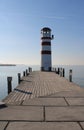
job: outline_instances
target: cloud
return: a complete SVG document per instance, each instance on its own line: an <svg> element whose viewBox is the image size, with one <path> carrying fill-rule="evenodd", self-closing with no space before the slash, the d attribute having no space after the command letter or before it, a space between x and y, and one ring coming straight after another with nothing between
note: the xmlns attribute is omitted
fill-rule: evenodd
<svg viewBox="0 0 84 130"><path fill-rule="evenodd" d="M6 12L4 13L0 13L0 17L2 17L0 19L7 20L8 20L7 17L13 16L14 17L18 16L19 17L23 16L28 17L36 17L43 18L52 19L63 20L64 18L64 16L54 16L46 15L42 16L44 15L33 14L19 13L10 13L12 12L8 13L10 12Z"/></svg>
<svg viewBox="0 0 84 130"><path fill-rule="evenodd" d="M59 17L61 16L57 17L59 16L42 16L42 17L50 19L64 19L64 17Z"/></svg>

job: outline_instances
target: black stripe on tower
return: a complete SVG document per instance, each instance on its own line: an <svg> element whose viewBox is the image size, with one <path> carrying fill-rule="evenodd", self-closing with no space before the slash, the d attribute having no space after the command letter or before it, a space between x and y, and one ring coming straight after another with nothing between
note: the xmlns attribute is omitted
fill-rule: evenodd
<svg viewBox="0 0 84 130"><path fill-rule="evenodd" d="M49 37L41 37L41 39L50 39L51 40L53 38Z"/></svg>
<svg viewBox="0 0 84 130"><path fill-rule="evenodd" d="M45 45L43 46L47 45L51 46L51 42L42 42L41 45Z"/></svg>
<svg viewBox="0 0 84 130"><path fill-rule="evenodd" d="M41 54L51 54L51 51L43 50L45 51L41 51Z"/></svg>

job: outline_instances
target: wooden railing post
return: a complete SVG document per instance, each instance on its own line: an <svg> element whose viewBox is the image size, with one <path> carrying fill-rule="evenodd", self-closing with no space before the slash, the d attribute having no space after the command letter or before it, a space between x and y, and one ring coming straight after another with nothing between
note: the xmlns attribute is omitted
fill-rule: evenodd
<svg viewBox="0 0 84 130"><path fill-rule="evenodd" d="M26 68L26 76L28 76L28 70Z"/></svg>
<svg viewBox="0 0 84 130"><path fill-rule="evenodd" d="M62 68L60 68L60 77L62 77Z"/></svg>
<svg viewBox="0 0 84 130"><path fill-rule="evenodd" d="M60 73L60 68L58 68L58 76Z"/></svg>
<svg viewBox="0 0 84 130"><path fill-rule="evenodd" d="M65 69L63 67L63 77L65 77Z"/></svg>
<svg viewBox="0 0 84 130"><path fill-rule="evenodd" d="M21 80L21 75L22 74L18 73L18 84L20 84Z"/></svg>
<svg viewBox="0 0 84 130"><path fill-rule="evenodd" d="M32 72L32 68L29 67L29 73Z"/></svg>
<svg viewBox="0 0 84 130"><path fill-rule="evenodd" d="M25 76L25 71L23 71L23 76Z"/></svg>
<svg viewBox="0 0 84 130"><path fill-rule="evenodd" d="M12 77L7 77L7 81L8 89L8 95L12 90Z"/></svg>
<svg viewBox="0 0 84 130"><path fill-rule="evenodd" d="M70 69L69 72L69 81L72 82L72 69Z"/></svg>

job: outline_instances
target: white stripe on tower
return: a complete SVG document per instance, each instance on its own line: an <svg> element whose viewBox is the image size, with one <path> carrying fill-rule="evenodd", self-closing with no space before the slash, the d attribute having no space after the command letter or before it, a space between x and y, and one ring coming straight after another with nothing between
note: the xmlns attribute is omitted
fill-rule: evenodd
<svg viewBox="0 0 84 130"><path fill-rule="evenodd" d="M46 27L42 29L41 30L41 35L42 33L41 41L42 39L41 46L42 44L41 58L41 70L44 71L51 71L52 65L51 52L51 41L53 38L53 34L51 37L51 29L47 27Z"/></svg>

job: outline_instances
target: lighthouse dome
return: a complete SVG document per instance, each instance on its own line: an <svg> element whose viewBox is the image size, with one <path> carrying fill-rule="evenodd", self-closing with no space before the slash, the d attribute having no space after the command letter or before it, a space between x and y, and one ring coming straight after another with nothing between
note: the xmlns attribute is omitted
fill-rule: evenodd
<svg viewBox="0 0 84 130"><path fill-rule="evenodd" d="M42 35L41 39L45 39L46 38L51 39L51 29L47 27L45 27L41 29L41 37Z"/></svg>
<svg viewBox="0 0 84 130"><path fill-rule="evenodd" d="M51 31L51 29L47 27L45 27L40 30L42 31Z"/></svg>

